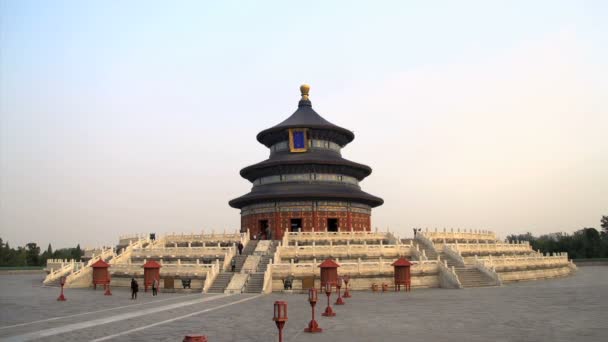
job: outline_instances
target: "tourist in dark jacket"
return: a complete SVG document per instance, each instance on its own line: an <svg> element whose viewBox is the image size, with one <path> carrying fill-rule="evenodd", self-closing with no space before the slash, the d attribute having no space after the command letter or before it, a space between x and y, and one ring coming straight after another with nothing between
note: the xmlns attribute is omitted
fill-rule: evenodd
<svg viewBox="0 0 608 342"><path fill-rule="evenodd" d="M157 295L158 287L159 287L159 283L158 279L155 278L152 283L152 295L155 296Z"/></svg>
<svg viewBox="0 0 608 342"><path fill-rule="evenodd" d="M232 272L235 272L236 264L236 260L233 258L231 261L231 268Z"/></svg>
<svg viewBox="0 0 608 342"><path fill-rule="evenodd" d="M138 282L134 279L136 278L132 278L131 282L131 286L132 298L130 299L134 300L137 299L138 286Z"/></svg>
<svg viewBox="0 0 608 342"><path fill-rule="evenodd" d="M239 242L237 246L239 253L240 256L242 253L242 249L243 251L244 245L241 243L243 242Z"/></svg>

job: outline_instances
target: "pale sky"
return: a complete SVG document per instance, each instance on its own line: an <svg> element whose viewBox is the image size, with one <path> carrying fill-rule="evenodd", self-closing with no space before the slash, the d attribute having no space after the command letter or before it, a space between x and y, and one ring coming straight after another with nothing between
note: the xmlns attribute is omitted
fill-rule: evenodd
<svg viewBox="0 0 608 342"><path fill-rule="evenodd" d="M120 234L237 230L240 223L239 211L228 206L228 201L249 191L251 184L239 176L239 169L268 158L269 150L255 140L256 133L282 121L297 109L300 83L310 83L312 107L327 120L354 131L357 138L342 151L345 158L372 166L373 174L361 183L363 190L383 198L386 203L373 211L372 225L408 236L412 227L490 229L500 234L531 232L537 234L599 226L601 215L608 215L608 9L605 1L362 1L239 1L0 1L0 236L15 246L31 241L56 247L114 245Z"/></svg>

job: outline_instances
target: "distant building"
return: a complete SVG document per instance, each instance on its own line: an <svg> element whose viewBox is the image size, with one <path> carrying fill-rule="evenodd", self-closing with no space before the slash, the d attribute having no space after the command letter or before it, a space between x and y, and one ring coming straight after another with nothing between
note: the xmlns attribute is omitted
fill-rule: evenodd
<svg viewBox="0 0 608 342"><path fill-rule="evenodd" d="M260 132L256 139L270 149L270 157L265 161L246 167L239 172L241 176L253 183L251 192L230 201L229 206L241 209L241 231L249 229L251 234L263 239L281 239L285 230L294 231L351 231L371 231L371 209L383 204L382 199L362 191L358 183L371 174L371 167L341 158L341 149L354 139L354 133L346 129L330 123L313 110L309 96L309 85L300 86L302 96L297 109L289 118L277 125Z"/></svg>

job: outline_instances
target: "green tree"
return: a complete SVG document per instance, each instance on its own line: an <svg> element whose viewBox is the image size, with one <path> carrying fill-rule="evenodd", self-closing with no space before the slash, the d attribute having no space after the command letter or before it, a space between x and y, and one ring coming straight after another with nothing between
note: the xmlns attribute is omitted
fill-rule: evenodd
<svg viewBox="0 0 608 342"><path fill-rule="evenodd" d="M73 258L75 260L80 261L81 257L83 256L83 252L81 249L79 244L78 243L77 247L72 249L71 252L71 258Z"/></svg>
<svg viewBox="0 0 608 342"><path fill-rule="evenodd" d="M26 245L26 254L25 256L26 260L26 264L29 266L39 266L40 264L40 247L38 247L36 243L32 242L31 242L27 244Z"/></svg>
<svg viewBox="0 0 608 342"><path fill-rule="evenodd" d="M602 216L601 221L602 234L603 232L605 236L608 235L608 216Z"/></svg>
<svg viewBox="0 0 608 342"><path fill-rule="evenodd" d="M5 263L5 259L6 255L5 254L4 243L1 237L0 239L0 265L4 265Z"/></svg>
<svg viewBox="0 0 608 342"><path fill-rule="evenodd" d="M52 248L50 242L49 244L46 251L41 254L40 259L40 265L45 265L47 260L52 258L53 254Z"/></svg>

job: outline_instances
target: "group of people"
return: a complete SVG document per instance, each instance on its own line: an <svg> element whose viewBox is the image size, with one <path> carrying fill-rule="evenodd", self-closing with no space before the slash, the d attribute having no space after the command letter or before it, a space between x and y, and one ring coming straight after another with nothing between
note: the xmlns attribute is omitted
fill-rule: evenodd
<svg viewBox="0 0 608 342"><path fill-rule="evenodd" d="M133 300L137 299L137 294L139 290L139 285L136 279L132 277L131 284L131 299ZM152 283L152 293L153 297L158 295L159 283L159 279L155 278Z"/></svg>

